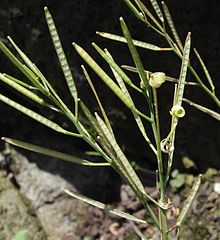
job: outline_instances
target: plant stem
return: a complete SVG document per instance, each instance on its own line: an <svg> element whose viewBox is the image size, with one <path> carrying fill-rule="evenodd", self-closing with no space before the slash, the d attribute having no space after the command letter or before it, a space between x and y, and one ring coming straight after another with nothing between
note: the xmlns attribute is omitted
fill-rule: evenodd
<svg viewBox="0 0 220 240"><path fill-rule="evenodd" d="M220 106L220 101L217 97L214 92L213 92L203 83L201 79L196 72L193 67L189 63L188 67L190 71L193 75L200 86L213 100L217 105L219 108ZM159 30L148 23L148 27L151 27L155 32L159 33L159 35L163 36L166 40L170 46L173 50L176 55L181 59L182 59L182 57L181 52L177 50L177 47L172 39L166 31L164 28L162 32L162 29Z"/></svg>
<svg viewBox="0 0 220 240"><path fill-rule="evenodd" d="M161 151L160 143L161 141L160 132L159 115L158 107L157 92L156 88L153 88L153 96L155 112L156 126L156 138L157 150L158 166L159 174L160 184L160 188L163 189L164 189L163 182L163 167Z"/></svg>
<svg viewBox="0 0 220 240"><path fill-rule="evenodd" d="M153 123L156 124L156 134L157 154L157 158L159 175L160 193L160 202L164 203L166 200L165 193L164 174L162 157L161 146L160 147L161 140L160 131L159 116L158 105L157 92L156 88L153 88L153 95L155 114L155 118L156 122ZM167 226L167 222L166 213L163 209L159 208L159 215L161 232L162 238L163 240L167 240L168 239L168 235L167 230L168 230Z"/></svg>
<svg viewBox="0 0 220 240"><path fill-rule="evenodd" d="M217 105L219 108L220 106L220 101L214 93L207 87L205 85L200 78L194 69L191 65L189 65L189 69L197 81L201 87L213 100Z"/></svg>
<svg viewBox="0 0 220 240"><path fill-rule="evenodd" d="M219 108L220 106L220 101L215 94L216 93L214 93L203 83L201 79L198 75L195 70L190 64L190 61L188 67L190 71L195 78L199 85L213 100L217 105ZM181 59L182 59L182 56L180 52L175 48L174 43L168 34L166 33L164 36L168 43L171 47L176 55Z"/></svg>

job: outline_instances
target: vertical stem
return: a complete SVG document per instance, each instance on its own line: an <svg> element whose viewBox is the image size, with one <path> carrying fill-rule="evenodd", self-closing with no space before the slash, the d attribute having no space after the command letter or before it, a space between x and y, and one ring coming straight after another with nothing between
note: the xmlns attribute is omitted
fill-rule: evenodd
<svg viewBox="0 0 220 240"><path fill-rule="evenodd" d="M155 112L156 128L156 139L157 149L158 167L159 172L160 188L161 190L164 189L163 182L163 167L161 151L160 143L161 141L160 132L159 115L158 107L157 92L156 88L153 88L153 96Z"/></svg>
<svg viewBox="0 0 220 240"><path fill-rule="evenodd" d="M171 125L171 131L172 133L169 139L170 143L169 142L170 146L170 151L168 157L168 163L166 175L165 180L165 187L166 187L169 180L172 166L174 153L174 143L175 139L176 127L178 123L178 119L175 117L173 117Z"/></svg>
<svg viewBox="0 0 220 240"><path fill-rule="evenodd" d="M165 193L164 174L162 158L161 145L160 146L161 140L160 131L159 116L158 105L157 92L156 88L153 88L153 96L155 112L155 120L153 124L156 124L156 134L157 154L158 168L159 174L160 194L160 202L165 202L166 198ZM159 214L161 233L162 240L166 240L170 239L168 237L167 229L168 231L166 214L165 210L164 210L160 208L159 210Z"/></svg>

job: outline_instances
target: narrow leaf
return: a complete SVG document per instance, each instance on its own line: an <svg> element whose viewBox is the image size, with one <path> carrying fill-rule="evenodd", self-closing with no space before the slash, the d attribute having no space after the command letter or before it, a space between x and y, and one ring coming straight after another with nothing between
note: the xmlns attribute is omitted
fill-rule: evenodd
<svg viewBox="0 0 220 240"><path fill-rule="evenodd" d="M97 121L99 124L109 142L117 155L118 159L120 159L120 164L128 175L131 176L130 179L133 180L136 186L140 191L141 193L145 192L144 188L138 177L131 166L129 162L120 148L116 141L112 136L104 122L98 115L99 114L95 113Z"/></svg>
<svg viewBox="0 0 220 240"><path fill-rule="evenodd" d="M144 126L140 117L135 111L132 111L134 117L139 129L141 132L146 141L156 155L157 151L150 140L146 133ZM132 98L131 97L123 80L122 79L115 70L111 67L113 73L121 89L126 96L133 102ZM111 55L108 51L109 50L105 49L106 54L113 60L114 60Z"/></svg>
<svg viewBox="0 0 220 240"><path fill-rule="evenodd" d="M125 96L121 90L115 83L99 65L89 56L87 52L75 43L73 43L73 45L78 53L87 63L93 70L103 81L115 94L117 96L118 96L121 101L130 109L134 109L134 106L129 99Z"/></svg>
<svg viewBox="0 0 220 240"><path fill-rule="evenodd" d="M134 1L141 12L145 18L146 21L146 17L143 9L140 3L136 0L134 0Z"/></svg>
<svg viewBox="0 0 220 240"><path fill-rule="evenodd" d="M71 94L74 99L75 103L75 111L76 117L78 114L78 95L74 80L67 60L58 34L54 21L47 7L45 7L44 10L47 23L50 33L56 52L61 66L62 70L68 86Z"/></svg>
<svg viewBox="0 0 220 240"><path fill-rule="evenodd" d="M136 47L138 47L154 51L170 51L173 49L171 48L162 48L152 44L137 40L134 40L133 38L133 42ZM99 32L97 31L96 33L101 36L108 39L124 43L128 43L127 42L126 38L121 36L109 33L103 32Z"/></svg>
<svg viewBox="0 0 220 240"><path fill-rule="evenodd" d="M107 125L109 129L112 133L113 135L113 133L110 122L105 111L103 106L101 102L94 86L90 77L88 73L83 65L81 65L83 72L86 78L93 93L95 97L100 109L106 124L107 124Z"/></svg>
<svg viewBox="0 0 220 240"><path fill-rule="evenodd" d="M95 118L90 111L83 101L82 102L81 98L79 103L82 110L89 122L91 126L96 132L97 135L101 137L101 133L102 134L100 130L100 128Z"/></svg>
<svg viewBox="0 0 220 240"><path fill-rule="evenodd" d="M205 64L197 50L194 48L194 51L202 67L206 77L210 85L212 92L215 93L215 87L213 83L213 81L210 75L208 70L205 65Z"/></svg>
<svg viewBox="0 0 220 240"><path fill-rule="evenodd" d="M112 161L112 165L115 169L125 181L128 185L129 184L132 189L136 192L138 191L138 194L140 194L140 192L137 188L132 180L129 175L128 175L126 170L118 157L116 151L112 149L112 145L110 141L110 139L108 135L109 133L111 136L110 135L111 139L113 137L110 132L108 130L104 123L104 121L102 126L101 127L100 122L98 122L101 133L101 135L100 133L101 139L100 144L103 144L103 138L104 140L104 146L106 145L111 147L111 151L114 153L110 152L109 156L110 156ZM107 151L106 151L107 153L109 152ZM105 126L104 128L102 127ZM142 192L141 193L142 195Z"/></svg>
<svg viewBox="0 0 220 240"><path fill-rule="evenodd" d="M212 110L202 106L191 101L187 99L183 98L183 101L194 107L199 110L205 113L218 120L219 122L220 120L220 114Z"/></svg>
<svg viewBox="0 0 220 240"><path fill-rule="evenodd" d="M47 103L41 98L35 94L24 87L20 85L16 82L11 80L2 74L0 72L0 80L4 82L8 85L15 89L19 92L36 102L41 105L49 107L50 105Z"/></svg>
<svg viewBox="0 0 220 240"><path fill-rule="evenodd" d="M133 102L133 101L130 95L124 82L121 75L110 65L110 67L112 71L119 86L125 95ZM112 56L108 50L106 49L105 48L105 52L108 57L113 61L114 61L113 57Z"/></svg>
<svg viewBox="0 0 220 240"><path fill-rule="evenodd" d="M82 165L89 166L109 166L109 163L94 163L84 159L66 154L58 151L53 150L36 145L31 144L26 142L15 139L10 138L2 137L2 140L6 141L8 143L21 148L34 152L42 154L48 156L52 157L69 162Z"/></svg>
<svg viewBox="0 0 220 240"><path fill-rule="evenodd" d="M98 152L94 151L86 151L85 154L91 156L100 156L102 155Z"/></svg>
<svg viewBox="0 0 220 240"><path fill-rule="evenodd" d="M63 102L49 83L40 71L34 64L30 64L31 69L29 68L25 65L20 62L15 56L4 44L0 39L0 49L12 62L33 84L36 87L44 94L47 96L60 107L62 108L63 112L65 112L71 120L71 121L75 123L76 119L68 108ZM39 79L43 81L43 86L39 80ZM28 61L27 62L29 65Z"/></svg>
<svg viewBox="0 0 220 240"><path fill-rule="evenodd" d="M124 1L126 4L134 14L137 18L143 22L144 20L143 16L138 10L131 2L130 0L124 0Z"/></svg>
<svg viewBox="0 0 220 240"><path fill-rule="evenodd" d="M146 223L146 221L142 220L131 215L116 209L111 208L110 206L97 201L84 196L76 192L71 191L67 189L64 189L64 192L71 196L91 205L99 208L104 210L108 212L116 215L126 219L140 223Z"/></svg>
<svg viewBox="0 0 220 240"><path fill-rule="evenodd" d="M95 140L91 135L80 122L80 121L77 123L79 128L80 128L80 132L82 132L83 138L97 153L97 157L99 153L100 157L101 156L113 167L111 158L107 155Z"/></svg>
<svg viewBox="0 0 220 240"><path fill-rule="evenodd" d="M199 188L201 183L201 179L202 175L200 174L195 180L195 181L189 194L185 202L183 207L180 212L179 217L178 215L176 226L179 227L180 227L184 220L193 202L193 200L194 200Z"/></svg>
<svg viewBox="0 0 220 240"><path fill-rule="evenodd" d="M91 125L100 139L100 143L103 148L112 160L113 159L115 158L115 155L110 144L108 142L106 138L100 128L98 124L96 119L95 118L84 103L83 103L81 99L79 103L81 108L88 120Z"/></svg>
<svg viewBox="0 0 220 240"><path fill-rule="evenodd" d="M22 51L21 50L15 43L9 35L8 37L7 37L10 42L12 45L16 50L26 65L37 75L36 72L36 67L34 63L28 58L26 54Z"/></svg>
<svg viewBox="0 0 220 240"><path fill-rule="evenodd" d="M163 1L162 4L163 10L169 26L173 35L174 38L179 48L183 51L183 46L178 34L176 29L171 15L169 10L167 6Z"/></svg>
<svg viewBox="0 0 220 240"><path fill-rule="evenodd" d="M116 63L113 59L108 56L105 52L94 43L92 44L93 46L96 50L110 66L111 67L115 70L126 83L140 93L143 93L143 91L135 85L133 84L131 80L124 72Z"/></svg>
<svg viewBox="0 0 220 240"><path fill-rule="evenodd" d="M157 20L151 13L148 9L142 2L141 0L134 0L137 1L143 10L146 14L154 23L154 24L158 27L159 31L151 25L150 26L156 31L160 34L163 34L163 30L165 30L163 28Z"/></svg>
<svg viewBox="0 0 220 240"><path fill-rule="evenodd" d="M139 194L143 194L145 196L150 200L156 204L158 207L159 205L151 196L146 193L142 183L141 182L133 168L116 141L112 136L104 122L99 116L97 113L95 113L96 117L97 120L106 137L117 155L118 163L122 168L123 170L122 174L123 174L125 179L129 179L128 185L131 180L133 186L138 190Z"/></svg>
<svg viewBox="0 0 220 240"><path fill-rule="evenodd" d="M3 73L3 77L4 76L9 79L13 81L26 88L26 89L33 90L39 90L39 89L35 87L28 84L27 84L21 80L17 79L18 78L12 77L12 76L5 73Z"/></svg>
<svg viewBox="0 0 220 240"><path fill-rule="evenodd" d="M23 230L18 231L12 239L13 240L25 240L28 232L26 229L21 229Z"/></svg>
<svg viewBox="0 0 220 240"><path fill-rule="evenodd" d="M147 90L149 87L149 82L147 78L146 74L138 53L131 37L131 35L129 31L127 26L122 17L121 16L120 21L122 30L125 37L127 41L129 49L136 67L138 71L140 78L143 82Z"/></svg>
<svg viewBox="0 0 220 240"><path fill-rule="evenodd" d="M12 37L8 36L8 39L16 50L24 62L27 66L24 67L28 68L26 67L30 68L27 71L29 70L29 72L33 79L37 79L38 81L38 78L42 81L43 85L44 86L46 91L49 93L49 91L47 85L47 81L46 79L38 68L28 57L15 43L11 38Z"/></svg>
<svg viewBox="0 0 220 240"><path fill-rule="evenodd" d="M28 67L21 63L15 55L6 47L4 43L0 40L0 49L11 61L28 79L32 82L34 86L35 86L45 93L47 93L47 89L40 83L38 78L36 76Z"/></svg>
<svg viewBox="0 0 220 240"><path fill-rule="evenodd" d="M1 101L16 109L21 112L39 122L43 125L44 125L54 130L55 131L65 134L77 137L81 137L81 135L64 130L64 129L55 123L39 114L27 108L12 100L8 98L1 94L0 95L0 101Z"/></svg>

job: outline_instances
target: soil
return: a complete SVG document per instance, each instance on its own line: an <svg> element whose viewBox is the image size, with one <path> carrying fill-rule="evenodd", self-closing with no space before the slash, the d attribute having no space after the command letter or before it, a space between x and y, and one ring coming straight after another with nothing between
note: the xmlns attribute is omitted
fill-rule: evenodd
<svg viewBox="0 0 220 240"><path fill-rule="evenodd" d="M24 229L28 230L27 239L39 240L39 239L43 240L47 239L46 235L43 229L30 204L13 184L10 180L11 175L1 170L0 173L0 240L11 240L12 238L19 230Z"/></svg>

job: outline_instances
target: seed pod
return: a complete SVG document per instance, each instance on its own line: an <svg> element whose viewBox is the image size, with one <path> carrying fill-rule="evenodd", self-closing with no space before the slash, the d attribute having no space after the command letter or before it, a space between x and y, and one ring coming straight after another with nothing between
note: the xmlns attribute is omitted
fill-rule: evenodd
<svg viewBox="0 0 220 240"><path fill-rule="evenodd" d="M185 111L183 107L178 105L174 105L171 110L170 113L172 116L177 116L175 117L181 118L185 116Z"/></svg>
<svg viewBox="0 0 220 240"><path fill-rule="evenodd" d="M163 83L165 82L166 78L165 73L161 72L156 72L150 75L149 85L154 88L159 88L162 84Z"/></svg>

